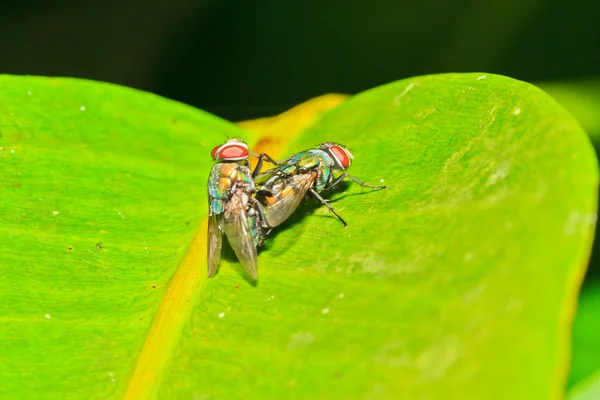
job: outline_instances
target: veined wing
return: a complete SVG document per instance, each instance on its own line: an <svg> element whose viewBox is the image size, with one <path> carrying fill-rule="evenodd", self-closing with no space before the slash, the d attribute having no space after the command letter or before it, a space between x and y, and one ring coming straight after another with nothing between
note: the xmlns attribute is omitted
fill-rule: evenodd
<svg viewBox="0 0 600 400"><path fill-rule="evenodd" d="M235 193L228 204L227 209L223 216L222 223L223 229L233 250L245 269L252 279L257 279L257 252L253 240L246 213L246 205L242 198L243 194Z"/></svg>
<svg viewBox="0 0 600 400"><path fill-rule="evenodd" d="M286 164L282 164L284 165L277 166L260 173L256 176L254 180L257 187L259 187L263 185L272 178L278 175L286 175L281 173L283 168L287 168L289 166Z"/></svg>
<svg viewBox="0 0 600 400"><path fill-rule="evenodd" d="M216 273L218 265L220 258L221 249L222 245L222 233L220 229L220 216L216 215L209 216L207 237L208 239L208 277L212 277Z"/></svg>
<svg viewBox="0 0 600 400"><path fill-rule="evenodd" d="M318 175L318 171L310 171L305 173L274 179L268 187L261 187L257 196L266 208L264 212L267 223L271 228L279 225L289 218L298 207L301 201L305 198L308 191L313 185Z"/></svg>

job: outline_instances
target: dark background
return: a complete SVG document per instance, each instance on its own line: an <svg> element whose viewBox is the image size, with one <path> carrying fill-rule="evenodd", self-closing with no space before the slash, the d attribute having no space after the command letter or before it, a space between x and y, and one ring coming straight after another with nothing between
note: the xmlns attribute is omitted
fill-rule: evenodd
<svg viewBox="0 0 600 400"><path fill-rule="evenodd" d="M395 0L364 1L354 0L247 1L237 0L130 0L82 1L10 0L2 3L0 14L0 73L81 77L112 82L149 91L193 105L231 120L239 120L275 114L309 98L329 92L354 93L409 76L443 72L494 72L533 82L600 75L600 9L597 0L501 0L406 2Z"/></svg>

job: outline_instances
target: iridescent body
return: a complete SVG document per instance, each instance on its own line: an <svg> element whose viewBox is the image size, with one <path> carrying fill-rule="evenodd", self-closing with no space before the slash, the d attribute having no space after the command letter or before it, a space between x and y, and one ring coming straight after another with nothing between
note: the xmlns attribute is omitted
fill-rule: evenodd
<svg viewBox="0 0 600 400"><path fill-rule="evenodd" d="M323 190L330 182L332 178L332 170L335 165L335 163L331 156L324 151L319 149L311 149L295 154L287 160L284 165L278 167L278 175L285 175L289 176L299 174L311 170L317 171L316 180L314 182L314 189L319 192Z"/></svg>
<svg viewBox="0 0 600 400"><path fill-rule="evenodd" d="M220 163L213 166L210 174L208 187L210 203L210 215L220 215L227 212L231 213L238 205L250 208L246 213L248 224L255 247L259 246L262 242L263 237L262 232L259 228L260 224L260 215L249 205L249 198L256 190L251 171L247 166L237 163Z"/></svg>
<svg viewBox="0 0 600 400"><path fill-rule="evenodd" d="M257 279L257 254L256 249L263 241L262 222L256 201L252 197L256 190L251 171L248 166L248 153L246 144L236 140L232 140L213 150L213 158L221 160L233 160L237 162L221 162L214 165L210 173L208 185L209 211L208 242L208 276L213 276L217 271L222 243L222 234L225 234L236 255L248 273L253 279Z"/></svg>
<svg viewBox="0 0 600 400"><path fill-rule="evenodd" d="M274 227L284 222L296 209L309 192L320 201L346 226L347 224L318 193L322 191L331 188L346 178L350 178L361 186L373 188L385 188L385 186L376 186L365 184L351 175L344 173L334 178L334 172L343 171L351 165L352 154L341 145L325 142L317 149L311 149L295 154L280 165L259 175L256 180L259 189L256 195L257 200L264 206L264 215L269 226Z"/></svg>

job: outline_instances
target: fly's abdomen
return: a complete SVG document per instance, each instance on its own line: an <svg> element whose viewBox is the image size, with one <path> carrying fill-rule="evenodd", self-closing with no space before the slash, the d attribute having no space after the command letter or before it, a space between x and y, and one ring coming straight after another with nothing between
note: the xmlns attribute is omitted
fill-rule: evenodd
<svg viewBox="0 0 600 400"><path fill-rule="evenodd" d="M255 247L259 247L262 243L263 239L263 236L260 224L260 220L257 214L253 213L252 215L248 214L248 224L253 241Z"/></svg>

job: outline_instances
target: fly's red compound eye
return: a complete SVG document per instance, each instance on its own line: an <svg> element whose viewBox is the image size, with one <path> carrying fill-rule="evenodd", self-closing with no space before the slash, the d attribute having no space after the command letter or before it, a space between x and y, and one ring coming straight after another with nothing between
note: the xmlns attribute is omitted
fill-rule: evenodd
<svg viewBox="0 0 600 400"><path fill-rule="evenodd" d="M350 163L350 162L349 158L347 154L341 147L333 145L329 149L331 153L336 159L337 160L339 165L340 165L345 169L349 167Z"/></svg>
<svg viewBox="0 0 600 400"><path fill-rule="evenodd" d="M218 151L221 147L222 146L218 146L214 148L211 152L211 156L214 160L215 159L218 157Z"/></svg>
<svg viewBox="0 0 600 400"><path fill-rule="evenodd" d="M222 146L218 151L218 158L225 160L231 160L229 161L237 160L241 160L247 158L249 153L248 148L240 144L234 143L236 144L226 144Z"/></svg>

